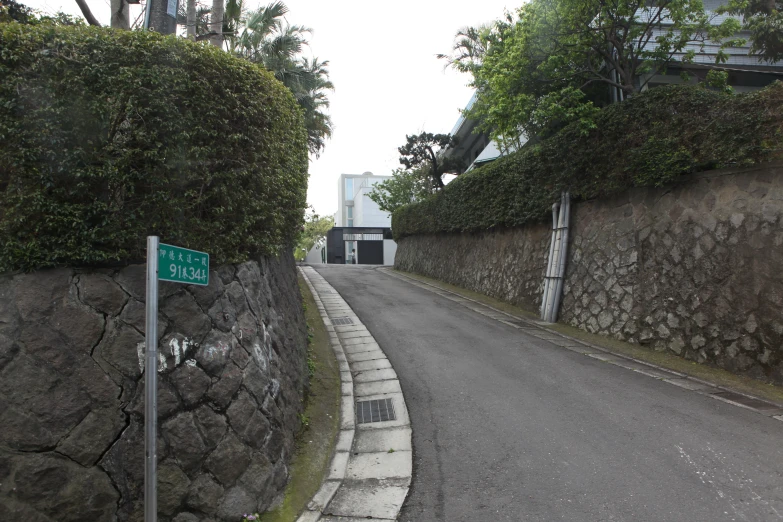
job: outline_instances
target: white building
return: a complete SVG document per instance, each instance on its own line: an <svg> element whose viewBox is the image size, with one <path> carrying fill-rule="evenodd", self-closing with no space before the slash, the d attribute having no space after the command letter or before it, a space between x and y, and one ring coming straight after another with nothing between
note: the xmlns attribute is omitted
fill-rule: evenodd
<svg viewBox="0 0 783 522"><path fill-rule="evenodd" d="M335 226L327 235L326 262L340 264L393 264L396 251L396 244L391 238L391 215L383 211L368 197L374 185L392 177L390 176L377 176L368 171L362 174L342 174L338 181L338 209L334 216ZM318 252L311 252L314 262L320 262L317 258Z"/></svg>
<svg viewBox="0 0 783 522"><path fill-rule="evenodd" d="M377 204L369 198L369 194L372 190L373 185L391 178L391 176L377 176L368 171L360 175L354 174L342 174L339 179L338 186L338 209L335 216L335 227L366 227L391 228L391 216L386 212L381 211Z"/></svg>

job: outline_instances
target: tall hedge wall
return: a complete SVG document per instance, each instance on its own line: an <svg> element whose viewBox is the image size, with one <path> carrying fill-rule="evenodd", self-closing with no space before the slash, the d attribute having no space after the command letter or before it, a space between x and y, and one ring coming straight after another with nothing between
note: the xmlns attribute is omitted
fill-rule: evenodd
<svg viewBox="0 0 783 522"><path fill-rule="evenodd" d="M393 214L392 227L396 239L417 234L482 231L498 227L511 227L545 219L562 190L568 189L576 199L589 199L609 195L636 186L660 186L670 183L683 174L723 167L750 165L783 156L783 83L777 82L755 93L734 95L711 91L696 87L664 87L651 90L603 110L599 116L594 130L584 134L577 126L567 127L554 136L461 176L453 181L440 193L425 201L400 208Z"/></svg>
<svg viewBox="0 0 783 522"><path fill-rule="evenodd" d="M0 272L60 265L98 265L144 259L146 235L157 234L165 242L208 251L215 262L240 262L256 254L277 252L300 226L305 205L308 163L306 134L298 107L289 91L260 67L235 58L211 46L151 32L114 31L102 28L34 26L0 23Z"/></svg>

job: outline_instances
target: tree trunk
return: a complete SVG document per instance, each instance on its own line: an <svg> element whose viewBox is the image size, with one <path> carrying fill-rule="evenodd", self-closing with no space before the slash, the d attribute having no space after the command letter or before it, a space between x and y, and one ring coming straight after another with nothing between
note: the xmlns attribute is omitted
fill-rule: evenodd
<svg viewBox="0 0 783 522"><path fill-rule="evenodd" d="M225 3L224 5L224 0L213 0L211 15L210 32L215 33L210 39L211 43L215 46L222 47L223 39L222 31Z"/></svg>
<svg viewBox="0 0 783 522"><path fill-rule="evenodd" d="M438 173L438 166L437 157L431 147L425 147L429 153L432 166L432 174L436 189L443 189L445 186L442 180L442 173Z"/></svg>
<svg viewBox="0 0 783 522"><path fill-rule="evenodd" d="M110 6L111 10L111 16L110 27L115 29L130 30L130 24L129 5L126 0L111 0Z"/></svg>
<svg viewBox="0 0 783 522"><path fill-rule="evenodd" d="M75 0L85 18L90 25L101 26L101 25L94 16L88 6L85 0Z"/></svg>
<svg viewBox="0 0 783 522"><path fill-rule="evenodd" d="M197 32L196 29L196 0L187 0L187 38L195 41Z"/></svg>

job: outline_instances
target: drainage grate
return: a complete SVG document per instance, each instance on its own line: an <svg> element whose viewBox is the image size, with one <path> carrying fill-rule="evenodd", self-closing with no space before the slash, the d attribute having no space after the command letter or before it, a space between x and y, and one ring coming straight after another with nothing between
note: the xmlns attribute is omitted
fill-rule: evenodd
<svg viewBox="0 0 783 522"><path fill-rule="evenodd" d="M348 325L353 324L353 322L351 318L347 317L341 317L339 318L335 318L331 319L332 324L336 326L339 325Z"/></svg>
<svg viewBox="0 0 783 522"><path fill-rule="evenodd" d="M396 420L392 399L383 399L379 400L373 400L357 402L356 407L357 420L359 424L366 423L370 423Z"/></svg>

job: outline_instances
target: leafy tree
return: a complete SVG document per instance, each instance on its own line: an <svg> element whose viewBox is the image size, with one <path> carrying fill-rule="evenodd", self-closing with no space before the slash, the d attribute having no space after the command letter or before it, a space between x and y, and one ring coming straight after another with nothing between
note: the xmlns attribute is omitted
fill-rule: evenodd
<svg viewBox="0 0 783 522"><path fill-rule="evenodd" d="M695 56L694 45L702 51L708 41L729 38L741 28L736 20L728 19L717 25L712 25L713 15L705 13L701 0L532 0L517 11L518 18L512 24L508 18L474 34L483 44L478 53L459 55L463 31L459 32L454 54L446 57L456 69L471 73L479 96L468 116L481 120L483 126L501 146L519 145L524 137L547 135L573 121L580 121L585 132L592 127L597 108L607 103L606 92L613 89L619 100L631 96L643 89L651 77L664 71L675 61L692 62ZM718 63L726 60L727 56L722 50L717 57Z"/></svg>
<svg viewBox="0 0 783 522"><path fill-rule="evenodd" d="M751 45L750 54L757 54L759 61L776 62L783 59L783 2L776 0L729 0L728 4L718 9L718 13L742 16L743 23L742 28L750 32Z"/></svg>
<svg viewBox="0 0 783 522"><path fill-rule="evenodd" d="M62 12L58 12L53 15L48 15L42 14L28 7L13 0L0 0L0 23L17 22L26 25L48 24L58 26L78 26L83 25L83 20Z"/></svg>
<svg viewBox="0 0 783 522"><path fill-rule="evenodd" d="M452 54L437 54L436 58L447 61L447 67L451 66L460 72L471 73L479 67L490 46L498 44L498 37L514 20L507 12L504 20L499 20L489 24L485 24L475 27L463 27L456 33L454 43L452 47Z"/></svg>
<svg viewBox="0 0 783 522"><path fill-rule="evenodd" d="M442 153L447 147L456 145L456 139L448 134L435 134L423 132L418 135L406 135L406 144L397 149L401 155L399 161L408 169L419 169L426 168L430 175L433 189L442 189L444 185L442 179L443 173L458 172L463 166L461 160L454 158L447 158Z"/></svg>
<svg viewBox="0 0 783 522"><path fill-rule="evenodd" d="M186 26L186 35L188 39L199 41L209 38L211 35L209 27L210 23L210 19L211 7L195 0L187 0L184 4L180 1L177 19L177 24ZM224 26L224 35L227 32Z"/></svg>
<svg viewBox="0 0 783 522"><path fill-rule="evenodd" d="M305 221L296 243L294 250L295 259L302 262L305 258L307 253L317 244L325 245L325 239L329 230L334 227L334 220L332 216L325 217L321 217L310 207L310 213L305 216Z"/></svg>
<svg viewBox="0 0 783 522"><path fill-rule="evenodd" d="M311 30L304 26L286 24L282 18L289 10L283 2L274 2L249 13L244 19L240 19L241 3L236 8L229 4L231 18L228 23L234 34L227 37L227 42L232 52L252 62L262 65L291 90L303 110L308 133L308 141L310 152L318 156L325 146L325 140L332 135L332 120L324 111L329 107L327 92L335 88L329 78L328 61L320 61L316 58L309 60L300 56L303 49L308 44L306 36Z"/></svg>
<svg viewBox="0 0 783 522"><path fill-rule="evenodd" d="M16 22L24 24L32 24L36 23L37 19L33 10L24 5L19 3L14 0L0 0L0 23Z"/></svg>
<svg viewBox="0 0 783 522"><path fill-rule="evenodd" d="M315 56L311 61L304 57L301 61L301 73L296 77L297 81L290 87L304 113L305 124L307 129L309 149L317 157L325 147L325 140L332 135L332 122L330 116L323 111L329 107L329 102L326 92L334 89L333 83L329 80L328 61L321 61Z"/></svg>
<svg viewBox="0 0 783 522"><path fill-rule="evenodd" d="M328 61L322 61L317 58L310 59L300 56L308 44L307 37L311 30L304 26L287 24L283 17L290 11L283 2L274 2L253 11L245 11L243 0L227 0L224 11L221 37L227 51L266 68L292 92L303 112L308 133L308 145L311 153L318 156L325 146L325 141L332 135L332 120L326 112L329 106L327 93L335 88L329 78ZM194 0L188 0L187 8L181 6L177 23L187 25L188 37L197 40L218 38L215 26L210 21L214 7L209 7Z"/></svg>
<svg viewBox="0 0 783 522"><path fill-rule="evenodd" d="M376 184L368 195L379 207L383 211L392 213L402 206L420 201L432 195L433 191L431 179L428 168L416 169L397 169L392 172L392 178Z"/></svg>

